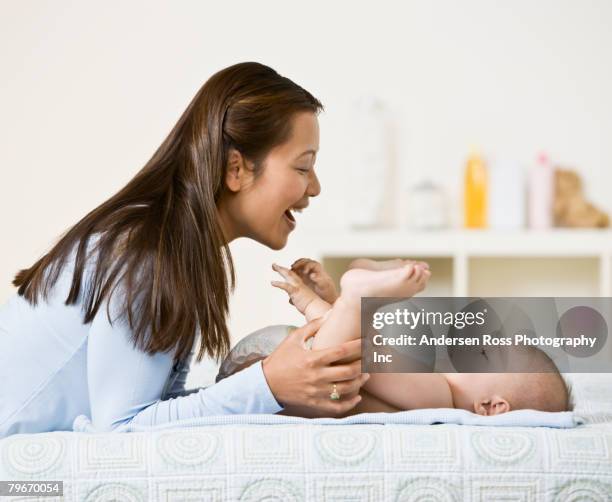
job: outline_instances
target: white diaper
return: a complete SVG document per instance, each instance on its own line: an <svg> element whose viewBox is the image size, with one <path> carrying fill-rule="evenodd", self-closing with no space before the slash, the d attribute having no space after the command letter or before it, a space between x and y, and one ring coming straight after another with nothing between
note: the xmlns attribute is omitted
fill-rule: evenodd
<svg viewBox="0 0 612 502"><path fill-rule="evenodd" d="M239 367L266 357L276 349L276 348L295 327L287 325L273 325L261 329L248 335L241 340L233 347L220 366L218 374L216 378L216 382L234 373L238 367Z"/></svg>

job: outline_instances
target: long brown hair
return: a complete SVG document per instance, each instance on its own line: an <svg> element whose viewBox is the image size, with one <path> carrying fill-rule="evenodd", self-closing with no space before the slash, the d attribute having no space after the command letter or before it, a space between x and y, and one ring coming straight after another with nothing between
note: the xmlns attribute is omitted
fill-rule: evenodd
<svg viewBox="0 0 612 502"><path fill-rule="evenodd" d="M322 111L322 104L308 92L271 68L258 63L249 62L237 64L219 71L202 86L167 137L144 167L117 193L89 213L63 234L51 250L29 268L18 272L13 281L19 293L35 306L40 295L46 300L70 253L77 244L71 288L65 304L76 304L84 282L83 273L90 236L99 233L95 265L83 303L86 309L84 323L92 322L102 302L107 299L107 315L111 323L108 305L118 285L124 294L122 316L127 315L134 345L150 354L176 349L174 360L182 359L191 351L199 329L201 338L198 362L206 354L218 358L228 352L230 340L226 323L230 291L234 289L235 277L231 255L218 219L217 204L223 191L229 148L235 148L255 164L255 175L263 168L262 162L271 148L285 142L291 134L291 118L298 111Z"/></svg>

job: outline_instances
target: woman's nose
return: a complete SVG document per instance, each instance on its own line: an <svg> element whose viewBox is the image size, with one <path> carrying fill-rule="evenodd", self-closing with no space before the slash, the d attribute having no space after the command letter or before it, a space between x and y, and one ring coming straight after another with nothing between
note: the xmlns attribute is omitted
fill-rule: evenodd
<svg viewBox="0 0 612 502"><path fill-rule="evenodd" d="M314 197L320 194L321 188L319 181L313 168L310 172L311 173L311 177L307 190L307 195L311 197Z"/></svg>

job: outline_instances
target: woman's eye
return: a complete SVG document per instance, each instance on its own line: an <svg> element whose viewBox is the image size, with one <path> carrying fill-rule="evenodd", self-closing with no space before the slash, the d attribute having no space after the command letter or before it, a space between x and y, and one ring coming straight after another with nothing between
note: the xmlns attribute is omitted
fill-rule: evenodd
<svg viewBox="0 0 612 502"><path fill-rule="evenodd" d="M311 170L308 168L295 168L300 172L306 174Z"/></svg>

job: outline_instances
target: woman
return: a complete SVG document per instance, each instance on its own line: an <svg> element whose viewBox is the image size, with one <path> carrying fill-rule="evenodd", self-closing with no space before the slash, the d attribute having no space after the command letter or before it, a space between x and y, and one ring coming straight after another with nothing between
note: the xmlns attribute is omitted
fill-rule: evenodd
<svg viewBox="0 0 612 502"><path fill-rule="evenodd" d="M229 348L227 320L229 294L234 285L234 272L228 243L239 237L249 237L275 250L283 247L296 224L291 212L304 208L321 191L314 169L319 134L317 116L323 106L311 94L267 66L245 62L219 71L204 84L153 157L122 190L81 219L34 265L19 272L12 283L20 289L0 310L0 438L13 433L72 430L75 418L85 414L97 431L112 431L128 423L154 425L198 416L234 413L277 413L286 405L305 404L320 414L342 415L360 401L358 390L367 377L360 375L359 340L326 350L307 352L302 342L317 331L320 322L312 322L293 333L268 358L210 387L189 392L183 389L192 350L200 339L198 358L223 356ZM344 396L340 402L329 399L334 383ZM352 363L332 364L341 359Z"/></svg>

